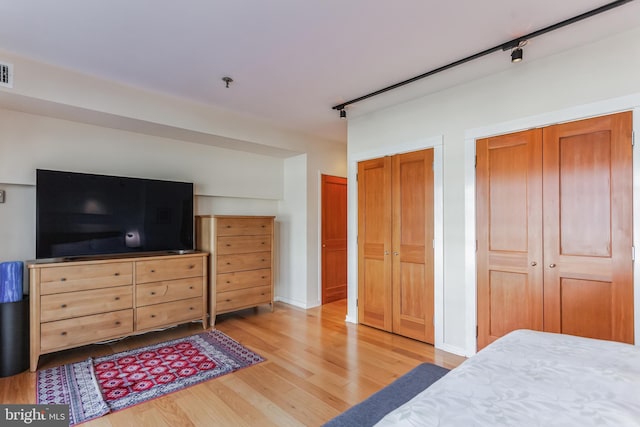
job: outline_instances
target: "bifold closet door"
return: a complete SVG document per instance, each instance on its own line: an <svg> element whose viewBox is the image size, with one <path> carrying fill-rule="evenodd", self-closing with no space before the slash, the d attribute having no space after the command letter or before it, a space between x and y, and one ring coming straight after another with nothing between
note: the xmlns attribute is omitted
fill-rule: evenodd
<svg viewBox="0 0 640 427"><path fill-rule="evenodd" d="M544 213L544 329L548 331L632 343L634 334L633 325L632 204L632 112L617 114L551 126L543 129Z"/></svg>
<svg viewBox="0 0 640 427"><path fill-rule="evenodd" d="M477 193L477 298L478 350L514 329L543 330L542 209L542 132L539 128L527 131L478 140L476 149L477 161L476 189Z"/></svg>
<svg viewBox="0 0 640 427"><path fill-rule="evenodd" d="M358 166L358 285L358 310L360 323L420 340L433 343L434 337L433 315L434 311L434 252L433 248L434 230L434 199L433 149L429 149L360 162Z"/></svg>
<svg viewBox="0 0 640 427"><path fill-rule="evenodd" d="M434 343L434 326L433 322L434 304L434 214L433 199L434 195L433 156L433 149L395 155L392 159L392 244L393 332L402 335L430 343Z"/></svg>
<svg viewBox="0 0 640 427"><path fill-rule="evenodd" d="M497 338L515 329L524 328L633 343L632 184L632 113L626 112L479 140L476 146L477 235L478 239L477 268L478 348L482 348Z"/></svg>
<svg viewBox="0 0 640 427"><path fill-rule="evenodd" d="M392 267L390 254L391 246L391 157L379 158L358 163L358 317L360 323L391 332L392 328L392 290L391 286L392 274Z"/></svg>

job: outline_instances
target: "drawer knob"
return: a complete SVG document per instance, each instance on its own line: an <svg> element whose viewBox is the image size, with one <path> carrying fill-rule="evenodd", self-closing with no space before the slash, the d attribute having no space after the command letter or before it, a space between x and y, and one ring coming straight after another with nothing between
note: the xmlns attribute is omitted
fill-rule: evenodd
<svg viewBox="0 0 640 427"><path fill-rule="evenodd" d="M193 307L189 307L189 311L190 309L191 311L195 309Z"/></svg>
<svg viewBox="0 0 640 427"><path fill-rule="evenodd" d="M189 265L189 269L193 269L195 266L196 265Z"/></svg>
<svg viewBox="0 0 640 427"><path fill-rule="evenodd" d="M260 227L265 228L265 225L264 224Z"/></svg>
<svg viewBox="0 0 640 427"><path fill-rule="evenodd" d="M232 282L228 280L227 279L226 283L229 284Z"/></svg>
<svg viewBox="0 0 640 427"><path fill-rule="evenodd" d="M154 318L157 316L154 314L153 314L149 317Z"/></svg>
<svg viewBox="0 0 640 427"><path fill-rule="evenodd" d="M149 293L152 295L155 295L157 293L153 291Z"/></svg>
<svg viewBox="0 0 640 427"><path fill-rule="evenodd" d="M116 301L120 300L120 297L115 297L115 299Z"/></svg>
<svg viewBox="0 0 640 427"><path fill-rule="evenodd" d="M263 262L266 260L263 258L262 261Z"/></svg>
<svg viewBox="0 0 640 427"><path fill-rule="evenodd" d="M117 272L113 275L118 276L121 274L118 272Z"/></svg>
<svg viewBox="0 0 640 427"><path fill-rule="evenodd" d="M191 290L195 288L192 286L190 286L189 289L191 289Z"/></svg>
<svg viewBox="0 0 640 427"><path fill-rule="evenodd" d="M121 323L120 321L116 321L115 324L116 325L118 326L122 324Z"/></svg>
<svg viewBox="0 0 640 427"><path fill-rule="evenodd" d="M229 262L227 262L226 265L231 265L231 263Z"/></svg>
<svg viewBox="0 0 640 427"><path fill-rule="evenodd" d="M155 270L153 269L149 271L152 273L155 273Z"/></svg>
<svg viewBox="0 0 640 427"><path fill-rule="evenodd" d="M226 246L229 247L232 245L228 243L227 242Z"/></svg>
<svg viewBox="0 0 640 427"><path fill-rule="evenodd" d="M231 299L227 299L224 301L228 302L231 302Z"/></svg>
<svg viewBox="0 0 640 427"><path fill-rule="evenodd" d="M263 245L265 245L267 243L263 241L262 244Z"/></svg>
<svg viewBox="0 0 640 427"><path fill-rule="evenodd" d="M62 303L61 308L66 308L67 306L67 304L63 304Z"/></svg>
<svg viewBox="0 0 640 427"><path fill-rule="evenodd" d="M265 276L261 276L262 279L265 279L267 277Z"/></svg>
<svg viewBox="0 0 640 427"><path fill-rule="evenodd" d="M229 228L227 229L231 228L231 225L227 225L226 228Z"/></svg>
<svg viewBox="0 0 640 427"><path fill-rule="evenodd" d="M63 282L67 280L65 277L63 277L59 280Z"/></svg>
<svg viewBox="0 0 640 427"><path fill-rule="evenodd" d="M67 334L66 330L65 332L64 330L62 333L61 331L61 336L66 336Z"/></svg>

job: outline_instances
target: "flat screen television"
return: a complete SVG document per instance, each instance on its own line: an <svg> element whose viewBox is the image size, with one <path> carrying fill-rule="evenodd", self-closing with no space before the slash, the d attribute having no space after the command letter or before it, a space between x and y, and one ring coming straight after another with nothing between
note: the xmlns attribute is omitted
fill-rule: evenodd
<svg viewBox="0 0 640 427"><path fill-rule="evenodd" d="M37 169L36 174L36 258L66 258L93 255L193 250L193 183L133 178Z"/></svg>

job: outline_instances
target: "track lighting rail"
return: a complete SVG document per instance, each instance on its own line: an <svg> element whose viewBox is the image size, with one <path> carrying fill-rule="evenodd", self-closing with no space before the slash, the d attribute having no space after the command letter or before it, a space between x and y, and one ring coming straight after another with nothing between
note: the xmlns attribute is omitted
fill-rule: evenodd
<svg viewBox="0 0 640 427"><path fill-rule="evenodd" d="M631 2L635 0L618 0L565 20L511 40L501 44L445 65L411 78L383 88L367 94L333 106L332 109L340 111L340 118L346 118L346 114L345 107L406 85L441 72L458 66L500 50L505 51L517 48L523 43L531 39L555 30L583 20L610 10Z"/></svg>

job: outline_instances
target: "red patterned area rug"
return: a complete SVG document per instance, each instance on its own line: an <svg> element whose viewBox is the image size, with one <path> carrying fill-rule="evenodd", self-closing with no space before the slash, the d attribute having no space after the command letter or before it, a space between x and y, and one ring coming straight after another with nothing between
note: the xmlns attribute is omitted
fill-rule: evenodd
<svg viewBox="0 0 640 427"><path fill-rule="evenodd" d="M263 358L221 332L215 330L150 346L98 358L38 371L37 376L36 398L38 404L68 404L70 408L70 425L81 423L164 395L263 361Z"/></svg>

